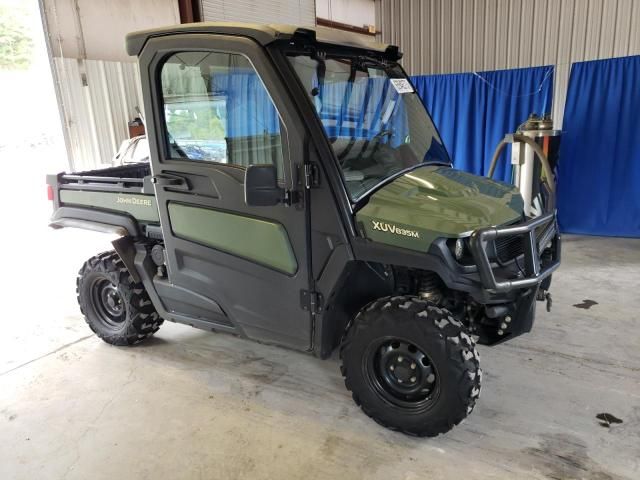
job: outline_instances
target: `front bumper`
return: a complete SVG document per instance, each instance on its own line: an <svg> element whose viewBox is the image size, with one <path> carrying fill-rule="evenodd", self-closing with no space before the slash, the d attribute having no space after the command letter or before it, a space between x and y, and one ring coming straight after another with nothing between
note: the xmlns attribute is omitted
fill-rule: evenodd
<svg viewBox="0 0 640 480"><path fill-rule="evenodd" d="M524 289L538 286L559 267L561 254L560 241L560 236L557 224L557 215L555 211L520 224L502 227L488 227L475 230L470 237L470 249L477 267L483 289L488 293L506 292L518 289ZM517 237L523 242L523 266L518 265L518 271L515 276L506 278L502 276L496 275L488 254L490 244L499 238L508 236Z"/></svg>

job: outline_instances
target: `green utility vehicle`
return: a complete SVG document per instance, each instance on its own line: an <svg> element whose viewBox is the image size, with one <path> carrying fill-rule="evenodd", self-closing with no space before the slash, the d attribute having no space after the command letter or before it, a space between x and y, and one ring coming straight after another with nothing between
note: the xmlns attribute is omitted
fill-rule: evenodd
<svg viewBox="0 0 640 480"><path fill-rule="evenodd" d="M552 273L559 265L559 237L553 209L531 219L523 215L523 199L514 186L454 170L436 127L400 65L398 47L366 42L352 35L321 29L218 23L202 23L134 33L127 36L127 50L139 60L151 162L72 174L63 173L47 177L54 208L51 227L76 227L119 234L112 250L89 259L79 271L77 290L79 305L91 329L108 344L133 345L153 335L165 320L281 345L327 358L338 348L345 383L364 412L382 425L411 435L432 436L449 430L471 412L479 395L482 375L475 341L493 345L531 330L537 298L544 299Z"/></svg>

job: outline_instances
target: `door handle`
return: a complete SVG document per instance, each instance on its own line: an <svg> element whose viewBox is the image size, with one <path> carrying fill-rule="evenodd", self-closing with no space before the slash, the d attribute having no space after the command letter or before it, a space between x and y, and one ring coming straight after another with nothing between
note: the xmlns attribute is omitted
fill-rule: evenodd
<svg viewBox="0 0 640 480"><path fill-rule="evenodd" d="M164 187L169 187L173 189L186 190L190 189L188 182L185 178L173 175L161 174L160 175L156 175L151 178L151 182L156 185Z"/></svg>

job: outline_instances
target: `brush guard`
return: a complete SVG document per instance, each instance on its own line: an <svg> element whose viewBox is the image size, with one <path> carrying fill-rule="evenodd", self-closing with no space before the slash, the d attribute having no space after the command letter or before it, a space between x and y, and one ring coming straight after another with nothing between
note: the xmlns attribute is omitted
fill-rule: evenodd
<svg viewBox="0 0 640 480"><path fill-rule="evenodd" d="M483 288L490 293L503 292L534 287L540 284L559 267L561 250L560 245L560 236L557 224L557 215L555 211L540 216L523 223L516 225L501 227L488 227L475 230L470 237L470 248L476 264ZM518 257L514 259L520 271L516 278L498 279L495 273L487 251L491 243L497 239L508 236L519 237L523 243L524 258L524 267L520 266Z"/></svg>

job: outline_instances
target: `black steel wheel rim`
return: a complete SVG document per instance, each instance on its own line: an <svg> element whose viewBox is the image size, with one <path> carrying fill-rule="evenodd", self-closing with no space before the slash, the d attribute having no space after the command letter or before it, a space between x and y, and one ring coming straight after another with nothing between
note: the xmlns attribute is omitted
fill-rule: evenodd
<svg viewBox="0 0 640 480"><path fill-rule="evenodd" d="M91 299L96 314L99 320L107 327L113 329L120 329L125 319L126 314L123 299L116 285L112 283L109 279L103 278L95 280L91 286Z"/></svg>
<svg viewBox="0 0 640 480"><path fill-rule="evenodd" d="M417 413L428 410L435 402L439 394L440 384L438 374L429 356L412 342L402 338L385 338L371 344L365 356L363 366L366 378L373 390L387 402L397 407Z"/></svg>

